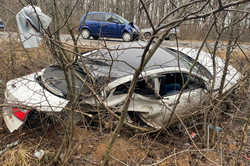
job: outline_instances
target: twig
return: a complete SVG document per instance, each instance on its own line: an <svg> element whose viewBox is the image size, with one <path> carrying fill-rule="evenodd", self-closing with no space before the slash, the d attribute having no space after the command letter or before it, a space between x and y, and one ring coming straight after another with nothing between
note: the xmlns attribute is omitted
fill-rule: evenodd
<svg viewBox="0 0 250 166"><path fill-rule="evenodd" d="M141 3L143 8L145 12L149 22L151 26L154 33L155 33L155 28L149 15L148 11L145 6L144 2L141 0L140 0L140 4Z"/></svg>
<svg viewBox="0 0 250 166"><path fill-rule="evenodd" d="M120 160L119 160L113 156L111 154L110 156L111 158L117 161L123 165L128 166L129 166L129 165L125 163Z"/></svg>
<svg viewBox="0 0 250 166"><path fill-rule="evenodd" d="M19 140L16 141L6 145L6 147L2 150L0 152L0 156L10 149L19 144Z"/></svg>
<svg viewBox="0 0 250 166"><path fill-rule="evenodd" d="M148 165L141 165L144 166L155 166L160 164L168 159L169 159L183 153L190 152L194 152L203 151L204 152L213 151L213 149L204 149L196 150L192 150L186 149L188 150L179 151L181 152L174 153L170 155L155 163Z"/></svg>

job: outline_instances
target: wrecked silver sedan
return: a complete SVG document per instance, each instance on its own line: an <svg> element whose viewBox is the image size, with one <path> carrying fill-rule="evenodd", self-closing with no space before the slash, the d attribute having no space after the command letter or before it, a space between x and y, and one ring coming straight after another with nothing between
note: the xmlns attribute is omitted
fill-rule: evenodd
<svg viewBox="0 0 250 166"><path fill-rule="evenodd" d="M216 64L216 70L213 74L213 64L211 56L204 52L200 53L198 60L190 75L190 70L198 51L190 48L179 48L178 50L171 48L158 48L154 55L145 67L136 85L128 110L130 116L131 111L142 121L147 125L156 128L160 128L164 126L169 119L172 109L181 90L186 81L189 79L188 83L185 87L181 96L175 112L177 114L184 114L189 113L187 108L204 100L209 89L214 74L216 75L214 90L216 91L220 85L224 65L224 61L218 57L215 58ZM68 103L67 96L68 92L64 72L59 66L55 65L46 68L39 72L8 81L5 93L5 101L9 106L3 108L3 116L7 127L12 132L24 124L29 114L34 111L47 112L61 112ZM135 69L139 67L145 44L140 42L134 42L132 43L123 43L118 46L114 46L111 50L102 49L83 54L82 58L75 66L76 71L80 77L86 80L87 73L82 70L81 66L84 64L93 78L92 83L99 89L97 93L107 106L113 110L119 112L119 107L124 103ZM94 97L86 95L88 88L75 76L75 87L80 96L79 103L82 103L82 110L85 111L84 105L94 106L98 105ZM227 90L237 83L241 75L233 67L229 65L226 81L224 85L224 90ZM128 122L133 124L133 118L128 117ZM18 107L18 105L27 106L26 108L22 107Z"/></svg>

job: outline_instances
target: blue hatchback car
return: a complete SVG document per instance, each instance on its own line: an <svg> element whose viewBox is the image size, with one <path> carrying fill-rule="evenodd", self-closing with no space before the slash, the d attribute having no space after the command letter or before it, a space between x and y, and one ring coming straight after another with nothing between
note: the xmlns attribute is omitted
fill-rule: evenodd
<svg viewBox="0 0 250 166"><path fill-rule="evenodd" d="M130 41L139 39L139 28L131 22L128 21L124 18L118 15L113 13L101 12L89 12L89 13L81 18L80 22L79 31L84 39L88 39L92 36L94 39L98 39L100 37L121 38L125 41Z"/></svg>

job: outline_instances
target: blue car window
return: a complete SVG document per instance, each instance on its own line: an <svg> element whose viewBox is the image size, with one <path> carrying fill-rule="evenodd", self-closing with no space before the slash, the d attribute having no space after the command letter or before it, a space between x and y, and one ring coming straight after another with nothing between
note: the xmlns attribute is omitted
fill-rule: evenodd
<svg viewBox="0 0 250 166"><path fill-rule="evenodd" d="M101 13L97 13L99 14L95 14L94 17L96 21L104 21L105 19L105 15Z"/></svg>
<svg viewBox="0 0 250 166"><path fill-rule="evenodd" d="M110 17L107 17L106 21L108 22L115 23L121 23L118 19L112 16L108 16Z"/></svg>
<svg viewBox="0 0 250 166"><path fill-rule="evenodd" d="M86 20L91 20L89 21L94 20L94 15L90 14L89 14L86 16Z"/></svg>
<svg viewBox="0 0 250 166"><path fill-rule="evenodd" d="M116 14L114 14L114 17L119 20L120 23L123 24L129 24L129 21L122 17Z"/></svg>
<svg viewBox="0 0 250 166"><path fill-rule="evenodd" d="M104 21L105 19L105 15L101 13L97 13L93 14L88 14L86 20L91 21Z"/></svg>

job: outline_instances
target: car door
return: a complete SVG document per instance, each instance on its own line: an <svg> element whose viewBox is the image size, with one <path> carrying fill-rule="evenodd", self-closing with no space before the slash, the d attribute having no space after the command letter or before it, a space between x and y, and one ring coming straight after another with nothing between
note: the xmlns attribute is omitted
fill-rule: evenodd
<svg viewBox="0 0 250 166"><path fill-rule="evenodd" d="M105 37L115 37L113 38L121 37L120 27L121 25L118 19L113 16L115 15L109 14L108 15L107 13L105 22L102 27L102 31Z"/></svg>
<svg viewBox="0 0 250 166"><path fill-rule="evenodd" d="M204 98L206 86L202 79L196 76L190 75L186 73L181 73L178 72L174 73L169 73L159 76L159 91L160 101L162 101L162 109L146 114L141 114L142 119L152 126L152 125L156 128L160 128L164 126L168 123L173 109L176 104L175 113L171 122L175 122L177 120L176 115L180 117L186 117L191 115L195 111L194 107L200 104ZM181 96L177 105L177 100L181 92L182 88L184 88ZM185 87L182 86L187 83Z"/></svg>
<svg viewBox="0 0 250 166"><path fill-rule="evenodd" d="M147 78L142 79L137 82L134 93L132 97L128 108L128 112L136 112L140 119L150 126L156 128L161 128L167 124L172 111L182 88L186 81L189 79L187 86L185 87L181 96L175 112L180 116L186 116L192 114L192 107L200 103L205 94L205 85L201 78L194 76L189 76L188 74L175 72L177 73L169 73L158 76L151 76ZM108 105L111 107L119 110L120 107L124 102L127 96L128 90L131 82L127 82L116 87L110 94L107 100ZM174 116L174 120L176 120L176 116Z"/></svg>
<svg viewBox="0 0 250 166"><path fill-rule="evenodd" d="M140 116L140 114L152 114L158 110L164 110L164 106L165 107L156 95L158 92L154 90L159 89L159 86L158 79L153 77L148 77L146 78L140 79L136 84L135 89L129 104L128 109L129 114L134 113ZM121 107L124 103L127 96L130 85L130 80L129 82L123 83L119 85L115 88L110 91L107 99L106 100L107 105L117 112L119 112ZM151 120L149 118L149 122L148 124L154 127L154 125L149 124ZM148 122L147 120L144 122Z"/></svg>
<svg viewBox="0 0 250 166"><path fill-rule="evenodd" d="M99 23L97 18L99 17L95 14L88 14L86 20L86 24L90 30L91 34L91 35L96 36L99 34Z"/></svg>
<svg viewBox="0 0 250 166"><path fill-rule="evenodd" d="M95 36L101 37L106 35L104 33L105 29L105 26L106 28L107 24L105 20L106 20L106 14L104 13L99 13L95 14L95 19L97 26L97 32Z"/></svg>
<svg viewBox="0 0 250 166"><path fill-rule="evenodd" d="M151 98L155 98L155 94L153 86L153 80L151 79L145 79L145 78L138 81L137 81L134 92L133 97L133 98L131 101L131 107L130 111L134 111L138 109L134 107L140 107L140 104L135 101L138 97L138 96L142 96L138 98L142 98L145 97ZM131 82L129 80L128 82L120 84L109 92L109 95L107 99L107 102L110 107L119 107L125 100L126 96L127 96L130 85Z"/></svg>

